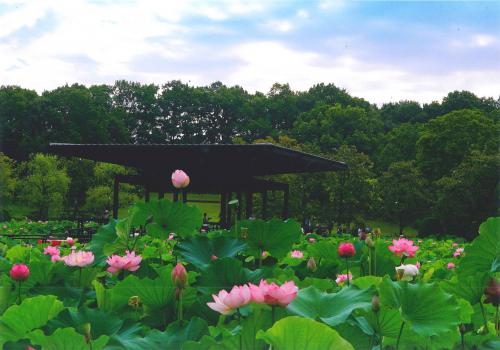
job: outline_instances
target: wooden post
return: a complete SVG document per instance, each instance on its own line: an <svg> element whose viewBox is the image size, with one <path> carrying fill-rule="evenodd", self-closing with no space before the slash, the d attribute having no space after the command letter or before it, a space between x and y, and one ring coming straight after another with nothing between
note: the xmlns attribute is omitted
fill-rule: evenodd
<svg viewBox="0 0 500 350"><path fill-rule="evenodd" d="M238 205L237 210L237 219L240 220L241 220L242 216L241 214L242 212L242 194L243 193L239 192L237 194Z"/></svg>
<svg viewBox="0 0 500 350"><path fill-rule="evenodd" d="M225 228L226 222L226 209L227 205L226 198L226 193L222 192L220 196L221 198L220 204L221 202L220 211L220 224L222 228Z"/></svg>
<svg viewBox="0 0 500 350"><path fill-rule="evenodd" d="M186 203L187 201L187 192L184 188L182 191L182 199L183 203Z"/></svg>
<svg viewBox="0 0 500 350"><path fill-rule="evenodd" d="M246 215L247 219L253 216L253 193L251 192L247 192L246 195Z"/></svg>
<svg viewBox="0 0 500 350"><path fill-rule="evenodd" d="M264 190L262 193L262 218L265 220L267 220L268 216L267 217L268 201L268 195L267 190Z"/></svg>
<svg viewBox="0 0 500 350"><path fill-rule="evenodd" d="M284 188L283 195L284 193L283 214L283 220L284 220L288 219L289 215L289 187L288 184L285 190Z"/></svg>
<svg viewBox="0 0 500 350"><path fill-rule="evenodd" d="M228 229L231 225L232 217L232 212L231 207L230 205L226 205L227 210L226 223ZM232 198L232 193L230 192L228 193L227 194L227 204Z"/></svg>
<svg viewBox="0 0 500 350"><path fill-rule="evenodd" d="M113 199L113 217L114 219L118 219L119 199L119 180L118 176L115 175L114 180Z"/></svg>

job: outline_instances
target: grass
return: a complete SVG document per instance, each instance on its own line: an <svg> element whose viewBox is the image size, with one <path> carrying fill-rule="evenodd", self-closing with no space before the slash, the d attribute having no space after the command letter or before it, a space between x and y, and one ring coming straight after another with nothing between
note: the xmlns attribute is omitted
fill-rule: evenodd
<svg viewBox="0 0 500 350"><path fill-rule="evenodd" d="M396 223L392 223L380 220L367 220L366 222L372 229L379 228L381 231L383 235L398 235L399 233L399 225ZM410 237L418 236L417 235L417 230L413 228L409 227L405 227L403 230L404 234Z"/></svg>

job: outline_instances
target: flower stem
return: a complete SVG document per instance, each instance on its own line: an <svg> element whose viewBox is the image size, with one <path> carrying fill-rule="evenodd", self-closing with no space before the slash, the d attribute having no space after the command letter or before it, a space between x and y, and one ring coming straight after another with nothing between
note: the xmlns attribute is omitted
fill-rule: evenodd
<svg viewBox="0 0 500 350"><path fill-rule="evenodd" d="M178 319L182 325L183 313L183 297L182 299L183 294L183 290L181 287L179 290L178 311Z"/></svg>
<svg viewBox="0 0 500 350"><path fill-rule="evenodd" d="M403 321L401 325L397 340L396 346L396 350L400 349L399 348L400 339L403 332L403 327L404 329L405 322Z"/></svg>
<svg viewBox="0 0 500 350"><path fill-rule="evenodd" d="M480 303L480 308L481 310L484 323L485 330L486 332L488 331L487 322L486 316L483 304L480 300L479 305Z"/></svg>
<svg viewBox="0 0 500 350"><path fill-rule="evenodd" d="M276 306L274 305L272 305L272 324L274 324L276 319Z"/></svg>
<svg viewBox="0 0 500 350"><path fill-rule="evenodd" d="M81 284L82 270L82 267L79 267L79 278L78 285L80 288Z"/></svg>
<svg viewBox="0 0 500 350"><path fill-rule="evenodd" d="M18 302L20 305L21 301L21 287L22 281L18 281Z"/></svg>
<svg viewBox="0 0 500 350"><path fill-rule="evenodd" d="M346 257L346 261L347 273L347 285L349 288L350 283L349 276L349 266L348 257Z"/></svg>

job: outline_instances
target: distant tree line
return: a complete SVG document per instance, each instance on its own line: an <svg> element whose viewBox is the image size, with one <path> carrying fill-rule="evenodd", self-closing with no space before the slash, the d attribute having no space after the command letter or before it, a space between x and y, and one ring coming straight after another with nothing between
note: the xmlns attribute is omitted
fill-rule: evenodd
<svg viewBox="0 0 500 350"><path fill-rule="evenodd" d="M331 84L318 84L306 91L292 91L288 84L274 84L268 93L249 93L239 86L228 87L219 82L206 86L192 86L175 80L162 85L118 81L113 85L98 85L87 87L80 85L65 86L39 94L35 91L15 86L0 86L0 150L4 155L0 157L0 184L3 203L28 202L39 210L42 216L48 215L49 208L39 201L37 192L48 191L54 197L46 204L55 207L65 207L77 211L83 209L98 211L109 206L111 195L110 173L131 171L119 167L75 160L63 160L36 154L45 152L49 142L96 143L247 143L267 141L345 161L349 166L348 171L329 174L281 176L292 184L292 214L300 219L312 218L324 224L362 224L365 219L379 218L417 227L423 233L437 233L467 235L475 234L478 224L487 217L497 214L499 201L499 173L500 99L481 98L467 91L452 91L442 101L422 105L413 101L404 101L377 106L353 96ZM135 200L141 191L131 186L124 194L126 203ZM270 207L278 212L279 194L272 194Z"/></svg>

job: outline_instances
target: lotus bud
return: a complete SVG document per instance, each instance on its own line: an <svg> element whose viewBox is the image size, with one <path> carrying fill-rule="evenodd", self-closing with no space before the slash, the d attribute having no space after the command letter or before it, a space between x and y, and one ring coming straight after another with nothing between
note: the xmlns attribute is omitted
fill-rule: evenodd
<svg viewBox="0 0 500 350"><path fill-rule="evenodd" d="M490 303L497 307L500 303L500 283L495 279L497 278L492 278L489 282L484 291L486 298L484 302L486 303Z"/></svg>
<svg viewBox="0 0 500 350"><path fill-rule="evenodd" d="M188 186L190 182L189 176L183 171L181 170L175 170L172 174L171 178L173 186L178 189L184 188Z"/></svg>
<svg viewBox="0 0 500 350"><path fill-rule="evenodd" d="M367 237L365 241L366 245L371 248L374 248L375 246L375 244L371 237Z"/></svg>
<svg viewBox="0 0 500 350"><path fill-rule="evenodd" d="M79 327L81 331L84 335L86 343L89 343L91 340L91 325L90 323L87 323L83 324Z"/></svg>
<svg viewBox="0 0 500 350"><path fill-rule="evenodd" d="M307 268L312 271L315 271L317 269L317 265L315 260L314 257L310 257L307 263Z"/></svg>
<svg viewBox="0 0 500 350"><path fill-rule="evenodd" d="M177 288L182 289L186 287L187 283L187 272L183 265L182 265L179 261L172 271L171 276L172 280L174 284Z"/></svg>
<svg viewBox="0 0 500 350"><path fill-rule="evenodd" d="M128 301L128 305L134 307L134 308L138 308L140 304L140 300L139 296L131 296Z"/></svg>
<svg viewBox="0 0 500 350"><path fill-rule="evenodd" d="M351 243L341 243L338 248L338 252L339 256L344 258L353 257L356 253L356 251L354 245Z"/></svg>
<svg viewBox="0 0 500 350"><path fill-rule="evenodd" d="M20 281L24 281L29 278L30 272L29 267L24 264L17 264L12 267L10 271L10 275L13 280Z"/></svg>
<svg viewBox="0 0 500 350"><path fill-rule="evenodd" d="M372 310L373 312L378 313L380 309L380 299L378 295L374 295L372 299Z"/></svg>
<svg viewBox="0 0 500 350"><path fill-rule="evenodd" d="M218 259L219 258L215 255L212 255L210 259L212 261L214 261Z"/></svg>

